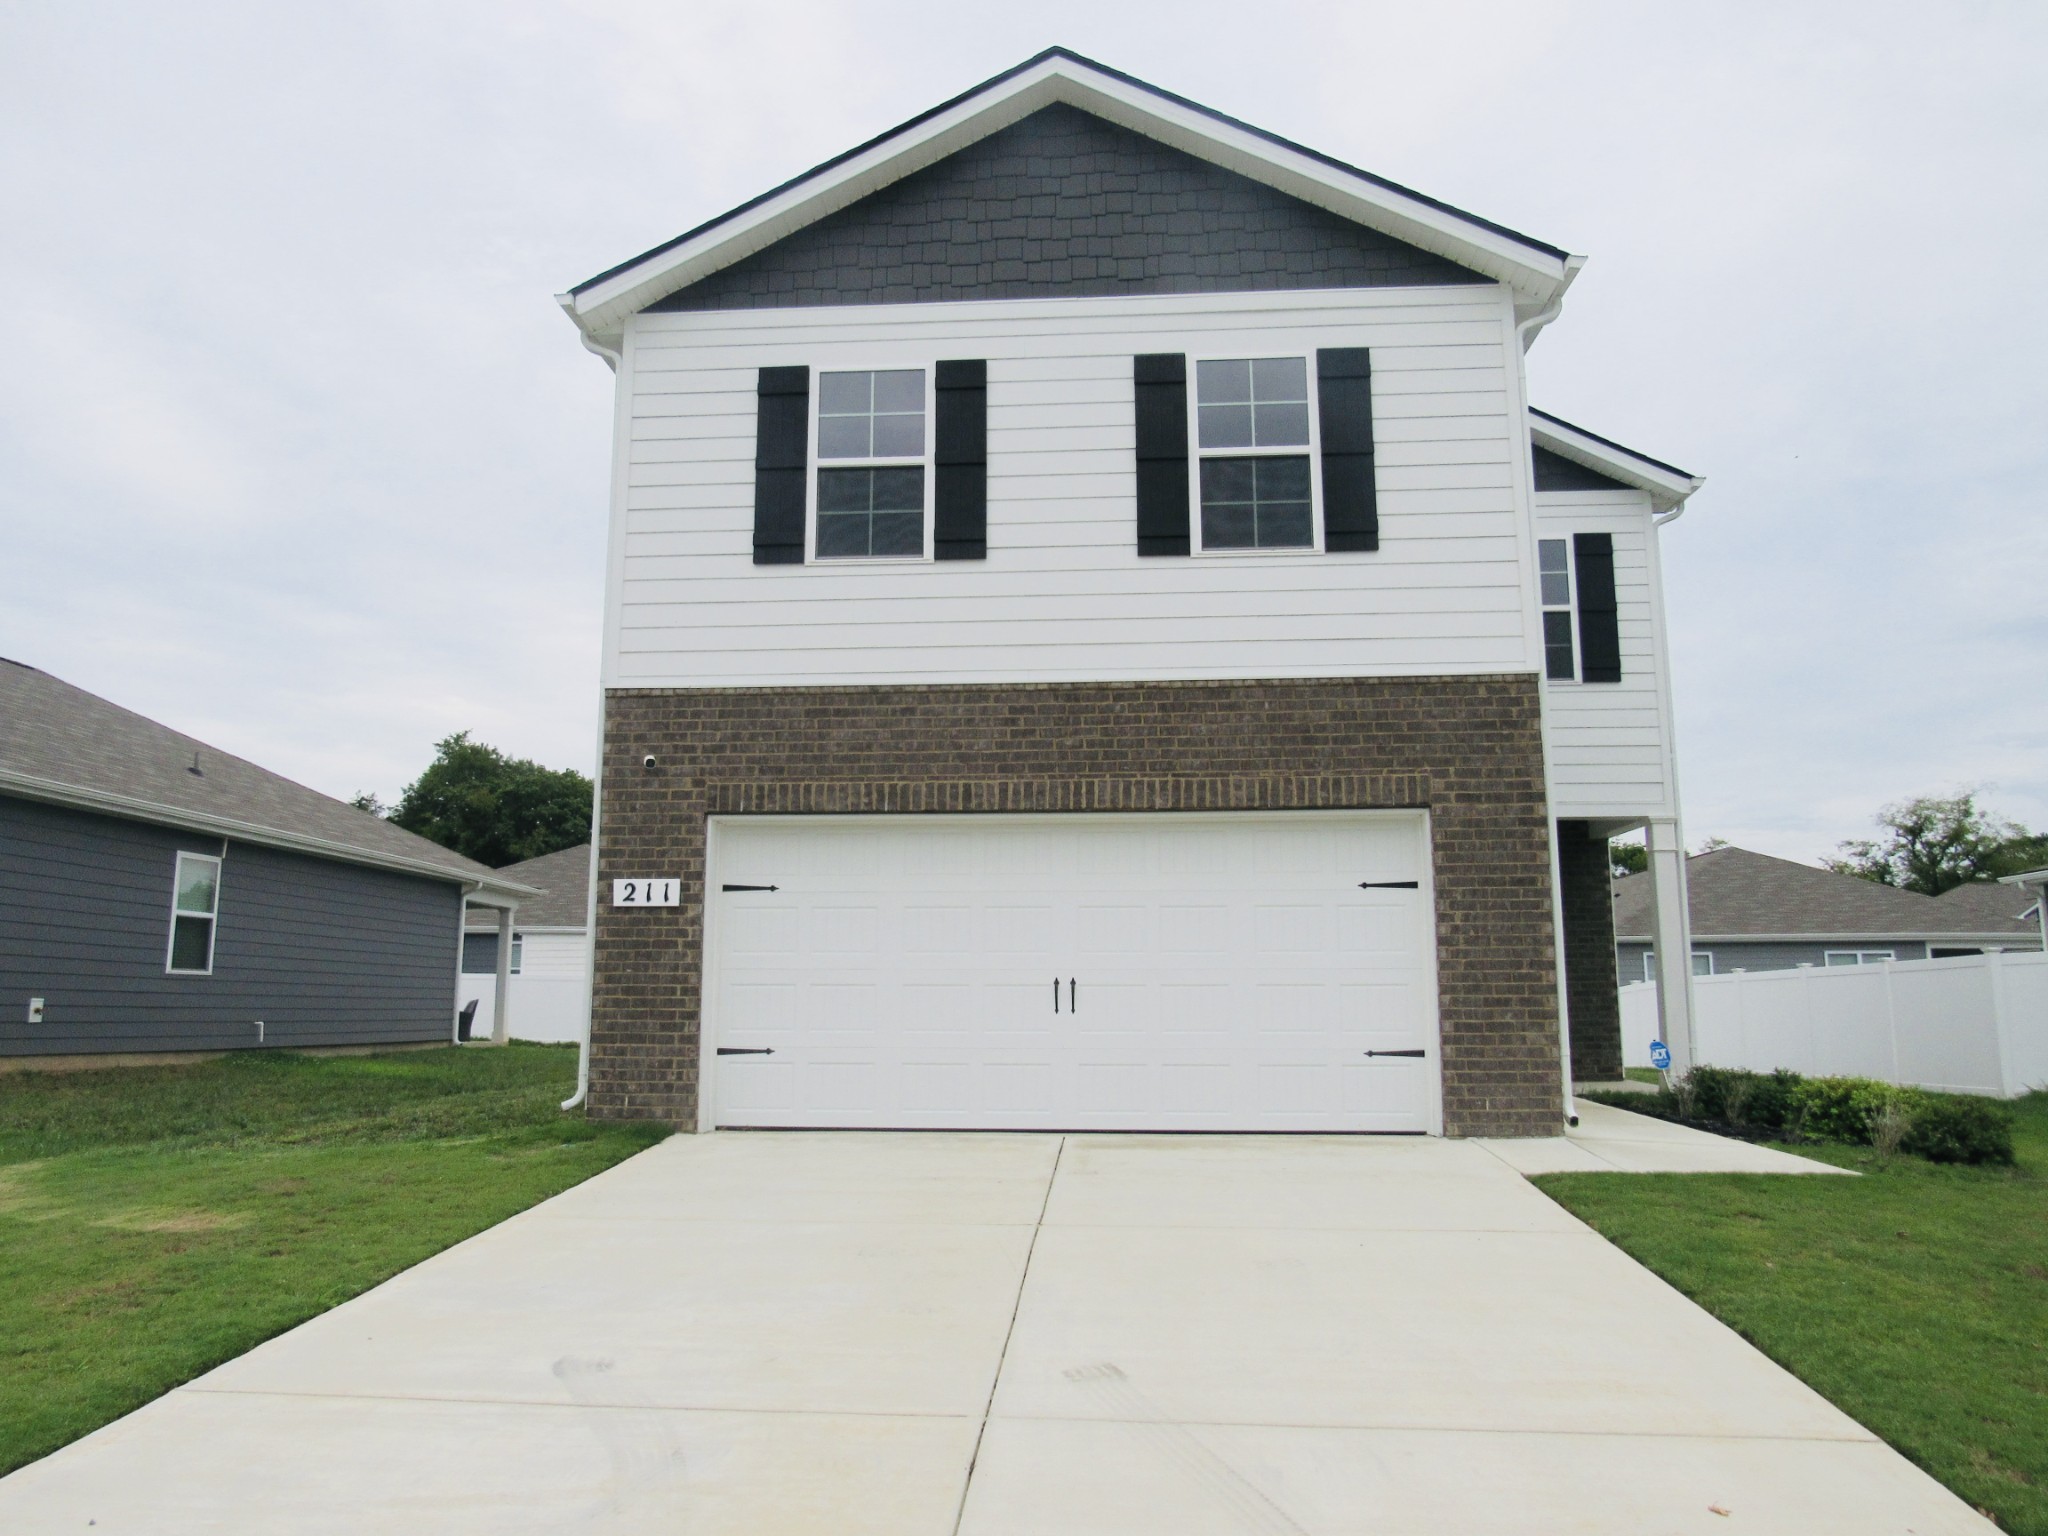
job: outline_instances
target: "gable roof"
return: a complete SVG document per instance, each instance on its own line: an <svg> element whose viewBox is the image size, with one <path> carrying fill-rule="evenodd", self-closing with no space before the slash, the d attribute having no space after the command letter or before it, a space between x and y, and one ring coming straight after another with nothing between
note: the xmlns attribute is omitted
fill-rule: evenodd
<svg viewBox="0 0 2048 1536"><path fill-rule="evenodd" d="M1054 102L1065 102L1498 280L1515 290L1518 309L1533 315L1560 298L1583 263L1578 257L1063 49L1054 47L703 224L578 284L557 299L588 339L604 344L617 336L630 314Z"/></svg>
<svg viewBox="0 0 2048 1536"><path fill-rule="evenodd" d="M2015 920L1988 918L1970 902L1955 903L1735 847L1725 847L1685 860L1693 932L1695 940L1823 938L1836 939L1892 939L2026 936L2035 930ZM1614 881L1615 933L1622 941L1649 942L1653 934L1654 894L1652 876L1638 873Z"/></svg>
<svg viewBox="0 0 2048 1536"><path fill-rule="evenodd" d="M23 663L0 658L0 793L350 862L463 882L487 894L516 899L534 894L529 887L366 812L205 744Z"/></svg>
<svg viewBox="0 0 2048 1536"><path fill-rule="evenodd" d="M1662 513L1676 509L1705 484L1705 479L1593 433L1552 414L1529 407L1529 428L1533 445L1608 480L1648 492L1655 512Z"/></svg>
<svg viewBox="0 0 2048 1536"><path fill-rule="evenodd" d="M519 929L571 928L581 930L587 927L591 844L586 843L503 867L497 872L501 878L509 878L534 888L539 894L520 903L517 914ZM468 926L496 930L497 915L487 909L472 908Z"/></svg>
<svg viewBox="0 0 2048 1536"><path fill-rule="evenodd" d="M2001 924L2016 924L2021 931L2034 931L2034 921L2030 915L2041 897L2039 891L2026 886L1995 881L1979 881L1952 888L1935 899L1939 905L1963 918L1982 921L1988 931Z"/></svg>

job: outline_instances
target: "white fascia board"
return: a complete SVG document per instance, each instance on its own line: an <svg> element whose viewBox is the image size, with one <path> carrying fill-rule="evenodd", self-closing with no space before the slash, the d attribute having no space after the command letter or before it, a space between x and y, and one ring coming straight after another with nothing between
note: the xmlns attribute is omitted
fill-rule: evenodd
<svg viewBox="0 0 2048 1536"><path fill-rule="evenodd" d="M2048 887L2048 867L1999 878L1999 883L2020 886L2037 886Z"/></svg>
<svg viewBox="0 0 2048 1536"><path fill-rule="evenodd" d="M1922 942L1938 944L2028 941L2037 938L2032 932L2004 930L1988 932L1889 932L1880 934L1862 933L1718 934L1693 933L1692 938L1695 945L1708 943L1731 944L1791 943L1852 944L1877 945L1905 942ZM1652 936L1645 934L1618 934L1616 943L1654 944Z"/></svg>
<svg viewBox="0 0 2048 1536"><path fill-rule="evenodd" d="M705 229L699 236L669 247L558 300L587 337L612 346L632 313L1054 102L1064 102L1494 278L1515 291L1518 312L1535 313L1560 299L1584 260L1552 252L1294 149L1131 82L1056 56L1015 74Z"/></svg>
<svg viewBox="0 0 2048 1536"><path fill-rule="evenodd" d="M0 790L26 799L152 823L331 860L429 877L463 886L466 898L501 898L506 906L542 894L539 890L513 881L485 877L422 860L367 850L308 835L293 833L105 792L85 789L0 769Z"/></svg>
<svg viewBox="0 0 2048 1536"><path fill-rule="evenodd" d="M1692 475L1621 447L1559 420L1532 410L1528 421L1531 438L1538 446L1608 477L1649 493L1655 511L1662 513L1681 505L1705 484L1705 477Z"/></svg>

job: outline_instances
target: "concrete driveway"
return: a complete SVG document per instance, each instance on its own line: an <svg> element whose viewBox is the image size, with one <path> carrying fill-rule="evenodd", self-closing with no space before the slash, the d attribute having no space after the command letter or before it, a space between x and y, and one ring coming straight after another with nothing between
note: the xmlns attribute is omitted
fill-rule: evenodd
<svg viewBox="0 0 2048 1536"><path fill-rule="evenodd" d="M744 1132L675 1139L413 1270L0 1483L0 1531L30 1533L709 1533L922 1536L1292 1536L1296 1533L1772 1533L1989 1532L1993 1528L1857 1425L1546 1199L1509 1165L1569 1160L1571 1147L1397 1139Z"/></svg>

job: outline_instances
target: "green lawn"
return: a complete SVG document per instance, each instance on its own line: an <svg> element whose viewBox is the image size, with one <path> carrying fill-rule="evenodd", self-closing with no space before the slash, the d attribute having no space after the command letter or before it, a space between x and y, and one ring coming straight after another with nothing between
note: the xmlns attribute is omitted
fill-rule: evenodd
<svg viewBox="0 0 2048 1536"><path fill-rule="evenodd" d="M1859 1170L1861 1179L1712 1175L1557 1175L1536 1180L1548 1194L1731 1326L2010 1531L2048 1536L2048 1093L2014 1104L2017 1169L1945 1167L1902 1156L1882 1163L1867 1149L1803 1146L1787 1149Z"/></svg>
<svg viewBox="0 0 2048 1536"><path fill-rule="evenodd" d="M413 1264L641 1150L666 1133L647 1126L593 1125L556 1107L575 1084L573 1048L518 1045L328 1058L254 1051L195 1066L0 1076L0 1474L34 1459Z"/></svg>

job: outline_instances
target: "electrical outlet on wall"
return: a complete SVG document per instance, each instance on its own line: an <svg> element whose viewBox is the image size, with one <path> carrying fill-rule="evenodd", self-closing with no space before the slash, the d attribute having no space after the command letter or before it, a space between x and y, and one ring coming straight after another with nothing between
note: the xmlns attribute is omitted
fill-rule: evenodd
<svg viewBox="0 0 2048 1536"><path fill-rule="evenodd" d="M41 997L33 997L28 1000L27 1013L27 1023L32 1024L39 1024L43 1022L45 1005L45 999Z"/></svg>

